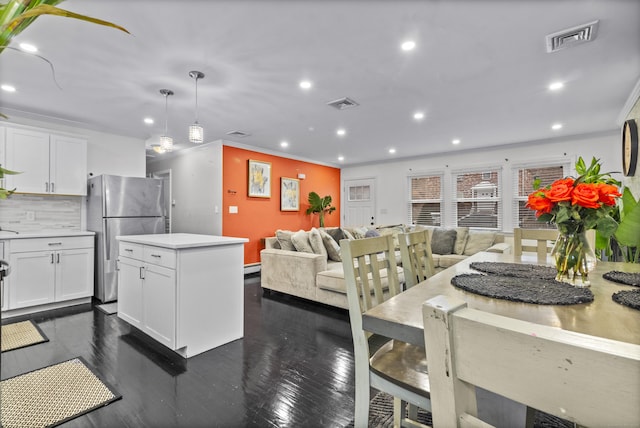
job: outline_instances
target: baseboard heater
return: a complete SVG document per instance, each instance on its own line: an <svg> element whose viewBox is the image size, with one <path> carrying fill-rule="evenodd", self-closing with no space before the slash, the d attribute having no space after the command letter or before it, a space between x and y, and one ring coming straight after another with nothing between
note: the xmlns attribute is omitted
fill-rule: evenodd
<svg viewBox="0 0 640 428"><path fill-rule="evenodd" d="M259 272L261 271L261 263L254 263L250 264L245 264L244 267L244 273L245 275Z"/></svg>

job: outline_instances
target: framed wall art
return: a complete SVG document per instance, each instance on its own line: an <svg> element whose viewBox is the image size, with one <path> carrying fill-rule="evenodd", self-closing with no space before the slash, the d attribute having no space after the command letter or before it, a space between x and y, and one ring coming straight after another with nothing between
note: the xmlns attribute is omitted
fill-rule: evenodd
<svg viewBox="0 0 640 428"><path fill-rule="evenodd" d="M300 197L299 180L291 178L281 177L281 211L300 211Z"/></svg>
<svg viewBox="0 0 640 428"><path fill-rule="evenodd" d="M252 197L271 198L271 163L254 160L249 160L248 171L248 196Z"/></svg>

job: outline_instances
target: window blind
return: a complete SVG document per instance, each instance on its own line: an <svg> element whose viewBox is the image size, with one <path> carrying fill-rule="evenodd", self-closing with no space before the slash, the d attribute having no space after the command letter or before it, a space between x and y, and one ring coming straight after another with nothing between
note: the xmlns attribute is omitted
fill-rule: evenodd
<svg viewBox="0 0 640 428"><path fill-rule="evenodd" d="M422 176L409 177L410 183L410 198L408 213L408 219L410 224L437 225L441 225L442 209L442 175L424 175Z"/></svg>
<svg viewBox="0 0 640 428"><path fill-rule="evenodd" d="M540 187L544 187L568 175L570 165L566 162L558 161L554 162L538 164L527 164L514 167L512 171L513 177L513 208L512 212L514 217L513 220L514 227L539 229L550 228L555 228L555 226L538 221L534 211L525 206L529 194L534 191L533 185L535 180L540 180Z"/></svg>
<svg viewBox="0 0 640 428"><path fill-rule="evenodd" d="M453 191L452 206L453 224L460 227L469 227L491 229L501 229L502 203L501 169L497 167L478 170L463 170L454 172L452 176L453 182Z"/></svg>

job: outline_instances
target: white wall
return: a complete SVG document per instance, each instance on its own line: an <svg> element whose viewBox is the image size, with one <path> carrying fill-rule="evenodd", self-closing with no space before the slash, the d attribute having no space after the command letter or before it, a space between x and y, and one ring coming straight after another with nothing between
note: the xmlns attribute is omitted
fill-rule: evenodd
<svg viewBox="0 0 640 428"><path fill-rule="evenodd" d="M538 161L568 159L573 169L576 161L580 155L588 164L593 156L600 159L602 164L602 172L617 172L613 177L622 181L620 137L619 132L609 132L588 136L531 142L526 144L502 146L492 149L477 150L428 156L388 162L343 168L341 172L342 185L347 180L374 178L376 183L376 216L378 224L391 224L406 223L408 219L408 203L409 197L408 176L423 173L444 173L445 190L450 187L452 171L471 167L498 166L502 168L503 199L504 215L502 227L506 232L513 229L511 217L512 208L511 199L511 183L512 165ZM340 212L347 212L343 205ZM346 200L343 194L342 201Z"/></svg>
<svg viewBox="0 0 640 428"><path fill-rule="evenodd" d="M197 147L180 151L169 155L160 155L147 163L147 173L171 170L172 188L172 198L175 202L171 214L172 233L194 233L216 235L222 235L222 141L217 141Z"/></svg>
<svg viewBox="0 0 640 428"><path fill-rule="evenodd" d="M12 113L5 125L17 124L31 126L48 130L78 135L88 140L87 155L87 171L93 175L108 174L138 177L145 177L146 167L145 140L94 131L76 127L68 126L14 116Z"/></svg>

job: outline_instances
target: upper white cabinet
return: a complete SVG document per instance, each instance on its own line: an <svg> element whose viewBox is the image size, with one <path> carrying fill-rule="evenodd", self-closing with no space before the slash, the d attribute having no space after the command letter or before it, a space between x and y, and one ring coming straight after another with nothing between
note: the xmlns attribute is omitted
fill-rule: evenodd
<svg viewBox="0 0 640 428"><path fill-rule="evenodd" d="M17 175L6 176L6 188L13 189L20 193L57 194L68 195L86 195L87 159L87 140L75 137L60 135L37 130L18 128L6 128L6 164L5 168L22 173Z"/></svg>

